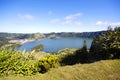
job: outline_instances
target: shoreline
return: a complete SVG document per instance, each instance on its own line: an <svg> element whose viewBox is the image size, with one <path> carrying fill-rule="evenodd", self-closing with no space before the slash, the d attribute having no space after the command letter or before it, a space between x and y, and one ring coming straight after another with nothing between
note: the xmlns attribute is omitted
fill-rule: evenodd
<svg viewBox="0 0 120 80"><path fill-rule="evenodd" d="M18 44L22 45L29 42L38 41L35 39L19 39L17 40L12 40L8 41L9 43Z"/></svg>

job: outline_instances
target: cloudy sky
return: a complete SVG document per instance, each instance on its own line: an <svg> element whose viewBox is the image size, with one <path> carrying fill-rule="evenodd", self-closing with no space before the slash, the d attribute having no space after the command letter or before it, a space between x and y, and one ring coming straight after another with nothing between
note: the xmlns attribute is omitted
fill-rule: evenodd
<svg viewBox="0 0 120 80"><path fill-rule="evenodd" d="M120 25L120 0L0 0L0 32L22 33L34 33L38 32L42 33L57 32L80 32L93 31L97 31L106 30L108 26L112 25L111 26L113 27L118 26Z"/></svg>

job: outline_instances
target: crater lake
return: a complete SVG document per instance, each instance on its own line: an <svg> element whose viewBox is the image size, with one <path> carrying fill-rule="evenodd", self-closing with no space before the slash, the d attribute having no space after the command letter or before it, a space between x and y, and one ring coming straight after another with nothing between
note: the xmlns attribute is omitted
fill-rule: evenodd
<svg viewBox="0 0 120 80"><path fill-rule="evenodd" d="M17 48L17 50L23 50L30 51L30 49L38 45L43 44L44 46L44 47L42 51L49 52L49 53L53 53L58 51L62 49L69 48L82 48L83 46L84 40L86 40L86 43L88 50L90 47L93 39L91 38L75 38L77 37L73 38L69 37L70 38L55 38L53 39L47 38L40 40L29 42L26 43Z"/></svg>

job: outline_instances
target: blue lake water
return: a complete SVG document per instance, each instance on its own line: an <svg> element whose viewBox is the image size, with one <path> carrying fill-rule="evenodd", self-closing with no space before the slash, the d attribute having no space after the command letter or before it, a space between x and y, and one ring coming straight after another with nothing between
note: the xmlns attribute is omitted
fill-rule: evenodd
<svg viewBox="0 0 120 80"><path fill-rule="evenodd" d="M26 43L21 46L18 48L16 49L18 50L22 50L26 49L24 50L29 51L31 48L40 44L43 44L45 46L43 50L43 51L48 52L56 52L62 49L69 48L81 48L83 45L84 39L86 40L87 48L90 48L92 41L93 40L89 38L62 38L52 39L47 38L40 40Z"/></svg>

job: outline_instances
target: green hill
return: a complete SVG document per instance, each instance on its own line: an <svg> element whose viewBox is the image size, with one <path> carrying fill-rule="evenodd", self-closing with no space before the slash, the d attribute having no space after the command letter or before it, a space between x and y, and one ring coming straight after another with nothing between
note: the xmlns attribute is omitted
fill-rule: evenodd
<svg viewBox="0 0 120 80"><path fill-rule="evenodd" d="M51 70L44 74L39 74L31 76L11 76L0 78L0 80L120 80L120 59L116 60L105 60L89 64L78 64L71 66L65 66L51 69Z"/></svg>

